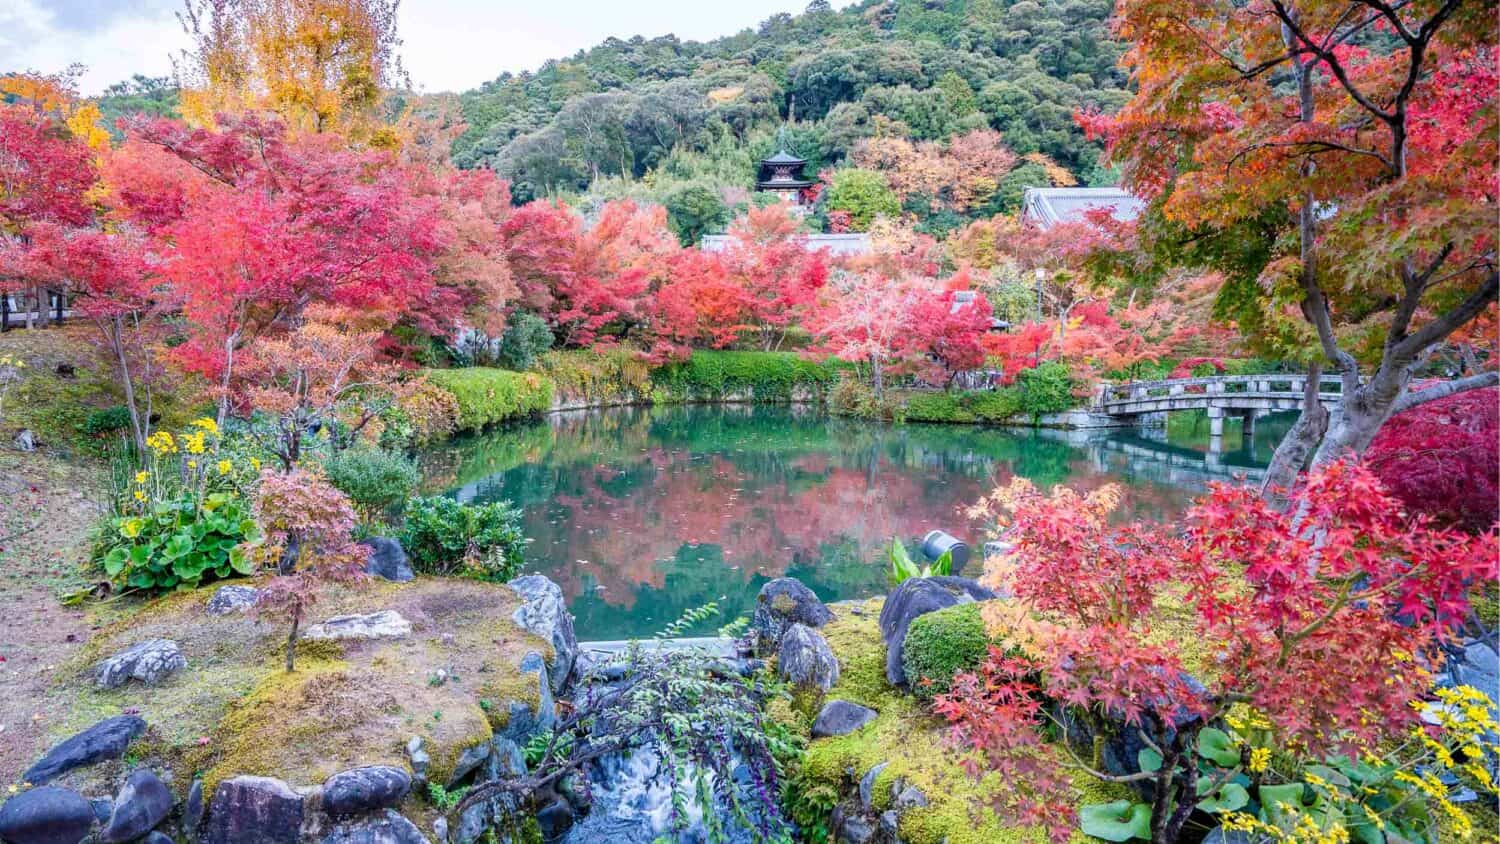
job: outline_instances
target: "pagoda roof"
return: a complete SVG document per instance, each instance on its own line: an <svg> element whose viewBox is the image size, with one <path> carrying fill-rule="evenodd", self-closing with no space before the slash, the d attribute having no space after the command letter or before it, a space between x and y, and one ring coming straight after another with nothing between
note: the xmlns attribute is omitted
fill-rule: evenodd
<svg viewBox="0 0 1500 844"><path fill-rule="evenodd" d="M768 158L764 159L762 163L771 164L805 164L807 160L796 157L783 149Z"/></svg>

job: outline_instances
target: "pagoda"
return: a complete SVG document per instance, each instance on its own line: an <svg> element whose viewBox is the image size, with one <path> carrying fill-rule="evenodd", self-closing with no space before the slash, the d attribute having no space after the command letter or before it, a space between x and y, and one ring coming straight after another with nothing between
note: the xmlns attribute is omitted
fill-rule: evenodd
<svg viewBox="0 0 1500 844"><path fill-rule="evenodd" d="M814 182L804 178L802 170L807 161L788 152L784 145L774 155L761 161L756 189L777 195L781 200L800 208L802 204L802 190L812 186Z"/></svg>

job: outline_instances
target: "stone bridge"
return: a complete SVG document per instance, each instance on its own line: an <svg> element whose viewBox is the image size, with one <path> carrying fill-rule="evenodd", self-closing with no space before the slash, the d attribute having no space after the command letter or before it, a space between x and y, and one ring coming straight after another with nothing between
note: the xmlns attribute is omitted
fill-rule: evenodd
<svg viewBox="0 0 1500 844"><path fill-rule="evenodd" d="M1243 417L1242 436L1253 436L1254 420L1270 413L1300 409L1307 376L1295 374L1270 375L1216 376L1101 385L1095 394L1090 412L1107 416L1120 423L1131 424L1172 411L1204 409L1210 421L1210 453L1217 454L1223 451L1224 418ZM1319 397L1326 406L1337 403L1341 390L1341 382L1336 376L1320 378Z"/></svg>

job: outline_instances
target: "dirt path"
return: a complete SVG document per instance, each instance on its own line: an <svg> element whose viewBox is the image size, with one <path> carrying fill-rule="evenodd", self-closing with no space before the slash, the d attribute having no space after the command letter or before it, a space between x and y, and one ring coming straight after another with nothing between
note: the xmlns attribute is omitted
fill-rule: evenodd
<svg viewBox="0 0 1500 844"><path fill-rule="evenodd" d="M0 450L0 538L0 562L0 789L17 781L23 771L47 749L47 734L52 718L45 696L53 672L90 637L90 623L84 611L62 606L59 595L86 586L78 567L87 549L89 531L101 512L98 474L45 456Z"/></svg>

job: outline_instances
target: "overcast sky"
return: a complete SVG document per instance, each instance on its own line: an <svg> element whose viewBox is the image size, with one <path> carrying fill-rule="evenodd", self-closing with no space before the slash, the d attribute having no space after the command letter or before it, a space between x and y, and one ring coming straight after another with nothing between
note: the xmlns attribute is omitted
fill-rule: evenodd
<svg viewBox="0 0 1500 844"><path fill-rule="evenodd" d="M507 71L533 69L547 59L566 56L611 36L675 34L684 39L702 40L752 27L775 12L800 12L807 0L446 0L403 0L400 13L403 61L414 82L426 92L467 89ZM170 56L187 44L175 14L182 0L0 0L0 71L18 70L59 71L75 61L88 66L81 85L84 95L95 95L108 85L137 73L158 76L170 74ZM834 0L835 7L847 6L850 0Z"/></svg>

